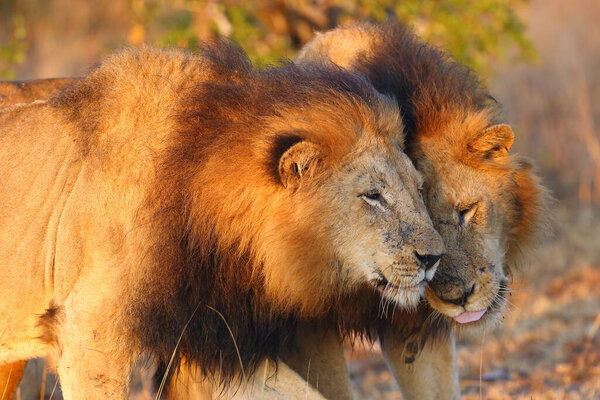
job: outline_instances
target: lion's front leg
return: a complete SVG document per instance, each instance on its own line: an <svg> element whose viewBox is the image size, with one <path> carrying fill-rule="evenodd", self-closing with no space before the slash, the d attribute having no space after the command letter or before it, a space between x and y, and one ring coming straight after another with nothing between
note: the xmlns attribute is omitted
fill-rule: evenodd
<svg viewBox="0 0 600 400"><path fill-rule="evenodd" d="M57 350L52 358L56 361L56 367L60 380L64 400L95 399L128 399L129 383L132 367L139 355L138 347L130 334L127 324L119 323L119 319L115 314L94 312L94 307L84 310L77 310L67 309L64 314L62 324L57 330Z"/></svg>
<svg viewBox="0 0 600 400"><path fill-rule="evenodd" d="M405 341L398 340L392 329L384 329L381 335L382 352L390 369L401 389L404 399L410 400L415 399L423 400L438 399L456 400L461 398L454 335L452 331L444 338L425 340L423 346L421 338L412 337Z"/></svg>
<svg viewBox="0 0 600 400"><path fill-rule="evenodd" d="M347 400L353 398L347 367L343 352L342 341L337 329L311 323L299 324L297 335L297 350L283 357L283 361L304 379L305 379L326 398L332 400Z"/></svg>
<svg viewBox="0 0 600 400"><path fill-rule="evenodd" d="M336 329L324 327L316 324L300 323L297 334L297 346L287 354L281 358L277 366L272 362L265 361L241 388L235 387L224 391L219 387L212 387L211 382L202 378L194 369L192 364L184 363L177 375L172 378L167 391L167 399L185 398L194 399L219 399L223 398L240 400L251 399L271 400L294 399L303 400L307 399L318 400L349 400L353 399L347 367L344 358L341 338ZM205 395L213 391L212 397Z"/></svg>
<svg viewBox="0 0 600 400"><path fill-rule="evenodd" d="M180 370L170 380L165 391L161 392L161 398L168 400L251 400L255 399L266 400L326 400L323 396L306 381L282 361L276 363L265 360L257 369L255 374L249 377L247 381L242 381L239 385L235 383L231 386L222 387L209 378L203 376L193 363L186 362L182 364Z"/></svg>
<svg viewBox="0 0 600 400"><path fill-rule="evenodd" d="M89 342L83 342L76 346L70 344L65 346L62 355L58 361L57 369L61 384L64 399L124 399L128 398L130 376L132 361L129 355L108 354L97 348L97 343Z"/></svg>

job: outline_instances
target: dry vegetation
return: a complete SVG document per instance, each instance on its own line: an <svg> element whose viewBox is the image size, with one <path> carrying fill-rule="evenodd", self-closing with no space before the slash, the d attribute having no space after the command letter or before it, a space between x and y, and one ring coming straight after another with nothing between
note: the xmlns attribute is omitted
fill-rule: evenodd
<svg viewBox="0 0 600 400"><path fill-rule="evenodd" d="M545 182L558 200L555 208L554 233L516 276L510 307L502 324L494 331L479 337L460 338L458 353L464 399L600 399L600 198L600 142L597 126L600 121L600 48L600 4L595 0L533 0L524 15L539 56L536 63L512 64L498 63L491 84L504 107L506 118L515 128L517 135L515 150L530 156L539 166ZM358 399L401 399L377 349L358 348L348 352L352 381ZM60 54L48 58L49 62L36 68L41 74L68 75L82 68L73 61L70 68L57 72L59 59L83 60L91 56L82 48L83 58L75 54ZM21 387L21 399L38 399L43 375L39 366L31 369ZM136 380L139 389L135 399L149 399L148 371L142 368ZM54 383L49 374L43 386L48 398ZM39 61L34 58L22 70L31 73ZM46 32L47 27L39 26L38 31ZM53 399L61 398L56 392Z"/></svg>

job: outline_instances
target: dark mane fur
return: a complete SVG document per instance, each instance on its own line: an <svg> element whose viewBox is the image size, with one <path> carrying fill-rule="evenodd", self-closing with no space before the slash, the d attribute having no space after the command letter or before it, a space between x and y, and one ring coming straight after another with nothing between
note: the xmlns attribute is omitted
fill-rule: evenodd
<svg viewBox="0 0 600 400"><path fill-rule="evenodd" d="M181 101L174 116L177 120L178 138L164 158L158 180L164 193L152 201L167 201L164 207L173 210L160 218L161 232L169 236L160 242L173 244L157 252L160 277L152 290L156 299L145 313L140 334L146 347L153 350L160 360L168 361L175 347L177 337L190 321L180 345L180 354L190 361L196 361L202 373L226 382L241 370L238 351L246 374L252 373L258 364L266 357L276 361L283 350L292 344L297 320L293 313L282 312L265 298L263 277L256 271L251 242L241 247L238 241L223 240L213 229L219 215L204 215L205 220L190 220L190 215L182 215L181 211L192 209L190 189L194 187L193 176L211 154L223 154L225 164L229 158L225 153L243 146L247 152L259 151L252 142L260 131L269 132L268 121L273 118L285 118L285 110L304 107L311 103L326 102L328 95L356 97L360 101L371 101L372 94L362 80L346 76L339 71L312 70L304 71L292 65L264 71L254 71L245 55L237 48L220 44L205 48L203 53L216 72L214 80L193 85L181 95ZM259 140L266 140L268 150L261 157L262 174L270 178L268 182L256 182L252 184L281 185L275 167L282 153L298 141L305 139L306 133L271 132Z"/></svg>
<svg viewBox="0 0 600 400"><path fill-rule="evenodd" d="M331 31L319 36L300 53L298 64L338 63L353 72L365 77L380 92L394 97L398 104L405 128L407 152L416 163L422 155L420 140L436 137L458 147L478 132L455 132L450 127L458 125L464 127L470 118L479 116L490 125L497 123L497 103L474 71L452 59L448 53L425 42L412 32L410 27L393 23L379 24L364 23ZM501 171L511 169L515 180L521 182L513 208L520 217L516 219L515 231L526 228L511 236L528 245L544 218L545 194L537 179L530 171L522 172L522 159L517 156L512 156L513 163L499 164L486 161L491 167ZM389 323L383 318L373 317L373 310L380 309L380 295L362 296L368 306L362 308L348 298L348 305L339 305L341 309L348 306L348 311L338 319L340 328L344 334L351 335L356 331L374 339L378 327ZM400 337L407 338L418 331L422 331L422 337L435 338L448 333L450 325L446 319L436 317L422 318L430 314L431 308L424 303L418 312L395 310L394 317L399 323L392 324L399 330ZM337 48L337 43L344 43L347 54ZM515 253L515 246L512 239L508 253ZM484 168L478 160L477 168ZM522 196L527 201L518 201ZM514 260L507 257L509 264Z"/></svg>
<svg viewBox="0 0 600 400"><path fill-rule="evenodd" d="M467 67L453 60L448 53L419 39L408 26L389 23L380 25L363 25L376 39L370 52L361 54L353 63L353 68L371 82L377 90L383 93L393 95L397 100L407 132L407 142L410 143L416 134L430 135L440 131L449 120L474 112L486 110L494 111L496 103L476 74Z"/></svg>

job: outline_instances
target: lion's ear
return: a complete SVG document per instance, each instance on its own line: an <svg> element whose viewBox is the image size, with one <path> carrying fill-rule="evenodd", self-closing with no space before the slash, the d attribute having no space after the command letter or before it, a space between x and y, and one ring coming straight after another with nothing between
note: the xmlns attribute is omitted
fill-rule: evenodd
<svg viewBox="0 0 600 400"><path fill-rule="evenodd" d="M279 173L281 181L284 187L289 188L294 188L298 187L303 179L313 174L316 167L321 158L322 154L318 146L313 143L306 141L302 141L295 144L283 153L279 161Z"/></svg>
<svg viewBox="0 0 600 400"><path fill-rule="evenodd" d="M505 124L498 124L490 127L481 132L472 142L468 144L468 149L472 152L479 153L484 159L493 159L503 157L509 153L514 141L514 134L510 126Z"/></svg>

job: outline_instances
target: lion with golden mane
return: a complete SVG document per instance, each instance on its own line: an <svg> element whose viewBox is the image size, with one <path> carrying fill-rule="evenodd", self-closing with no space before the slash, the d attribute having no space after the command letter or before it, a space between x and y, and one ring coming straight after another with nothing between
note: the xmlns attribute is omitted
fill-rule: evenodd
<svg viewBox="0 0 600 400"><path fill-rule="evenodd" d="M0 306L0 318L4 323L0 344L0 364L44 356L56 366L65 398L125 398L132 365L144 353L157 361L177 365L181 357L199 366L204 375L228 383L241 372L251 374L262 361L276 358L294 341L299 320L337 314L338 300L378 292L398 306L416 305L443 251L443 242L432 226L419 192L422 179L403 152L404 134L396 104L360 78L337 69L290 65L256 72L241 49L218 42L193 55L175 51L129 50L111 57L97 69L50 100L12 106L0 111L0 158L4 172L0 197L0 251L4 291Z"/></svg>
<svg viewBox="0 0 600 400"><path fill-rule="evenodd" d="M397 102L407 131L407 153L424 177L424 199L434 225L444 240L446 251L427 292L428 307L423 307L419 316L401 313L399 320L388 320L378 328L384 354L405 396L410 399L460 398L452 326L457 325L460 329L483 330L496 323L506 304L512 269L520 265L522 257L545 229L547 196L529 162L518 156L509 154L515 136L509 126L499 122L496 102L471 70L454 61L446 54L435 47L425 44L405 26L360 24L320 34L302 50L295 62L301 65L320 65L332 63L367 79L379 92L393 96ZM410 336L398 334L399 327L407 326L406 315L411 319L424 322ZM319 340L305 339L307 348ZM320 375L313 368L311 375Z"/></svg>

